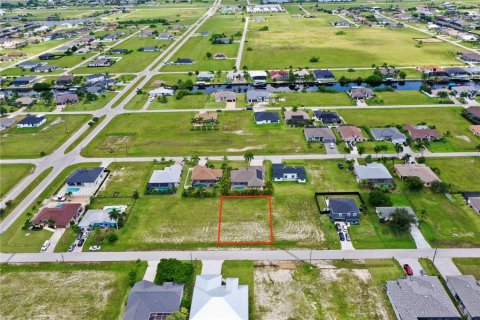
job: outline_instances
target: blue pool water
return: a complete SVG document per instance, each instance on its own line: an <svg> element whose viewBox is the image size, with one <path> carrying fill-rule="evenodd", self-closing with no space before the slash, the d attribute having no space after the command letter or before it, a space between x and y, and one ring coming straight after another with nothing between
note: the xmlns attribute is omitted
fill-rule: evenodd
<svg viewBox="0 0 480 320"><path fill-rule="evenodd" d="M235 186L231 188L234 190L244 190L247 188L244 186Z"/></svg>
<svg viewBox="0 0 480 320"><path fill-rule="evenodd" d="M74 193L79 191L80 189L81 188L74 187L70 187L66 189L66 192L70 192Z"/></svg>

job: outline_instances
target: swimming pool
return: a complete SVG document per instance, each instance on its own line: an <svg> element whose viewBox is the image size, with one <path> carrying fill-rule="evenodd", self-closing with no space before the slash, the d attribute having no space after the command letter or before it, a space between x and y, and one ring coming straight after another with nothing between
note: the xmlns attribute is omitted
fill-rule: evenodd
<svg viewBox="0 0 480 320"><path fill-rule="evenodd" d="M248 188L245 186L235 186L231 188L234 190L244 190Z"/></svg>
<svg viewBox="0 0 480 320"><path fill-rule="evenodd" d="M74 193L79 191L81 189L77 187L70 187L66 189L66 192L69 192Z"/></svg>

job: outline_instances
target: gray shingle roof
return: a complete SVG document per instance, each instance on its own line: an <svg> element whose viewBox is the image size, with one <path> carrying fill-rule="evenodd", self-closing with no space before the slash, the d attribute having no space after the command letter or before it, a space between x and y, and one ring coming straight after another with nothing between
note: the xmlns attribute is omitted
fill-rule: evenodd
<svg viewBox="0 0 480 320"><path fill-rule="evenodd" d="M256 167L252 166L248 168L240 168L237 170L231 170L231 182L233 185L237 183L246 183L250 187L263 187L264 183L263 176L264 171L263 167Z"/></svg>
<svg viewBox="0 0 480 320"><path fill-rule="evenodd" d="M143 281L137 282L133 288L132 288L128 298L126 312L125 310L124 320L148 320L151 313L173 313L179 310L183 292L184 284L166 283L160 286L148 281L144 280Z"/></svg>
<svg viewBox="0 0 480 320"><path fill-rule="evenodd" d="M282 164L272 164L272 169L273 177L279 179L283 178L284 174L296 174L299 180L305 180L306 178L306 172L304 167L302 166L285 166Z"/></svg>
<svg viewBox="0 0 480 320"><path fill-rule="evenodd" d="M437 277L431 276L411 276L405 279L401 279L387 282L387 294L396 312L402 320L416 320L419 318L424 318L449 317L449 319L461 319L460 315Z"/></svg>
<svg viewBox="0 0 480 320"><path fill-rule="evenodd" d="M452 288L458 296L460 301L461 301L471 318L480 317L480 281L476 281L476 279L471 275L460 275L458 276L447 276L446 279L447 284Z"/></svg>
<svg viewBox="0 0 480 320"><path fill-rule="evenodd" d="M378 141L386 140L386 139L394 141L403 140L401 141L406 141L407 137L407 136L400 132L397 128L393 127L389 127L387 128L374 128L370 129L370 131L374 139Z"/></svg>
<svg viewBox="0 0 480 320"><path fill-rule="evenodd" d="M77 170L68 177L66 182L70 185L72 184L87 183L92 183L100 176L104 169L103 167L96 167L98 168L84 169L79 169Z"/></svg>
<svg viewBox="0 0 480 320"><path fill-rule="evenodd" d="M356 175L360 180L383 179L393 179L393 178L386 167L382 164L375 162L364 165L356 165L354 166L354 170Z"/></svg>
<svg viewBox="0 0 480 320"><path fill-rule="evenodd" d="M255 112L254 115L255 121L259 122L264 121L279 122L280 120L279 114L276 112Z"/></svg>
<svg viewBox="0 0 480 320"><path fill-rule="evenodd" d="M359 209L356 203L353 199L333 198L334 199L329 199L329 208L332 214L343 213L355 212L359 213Z"/></svg>

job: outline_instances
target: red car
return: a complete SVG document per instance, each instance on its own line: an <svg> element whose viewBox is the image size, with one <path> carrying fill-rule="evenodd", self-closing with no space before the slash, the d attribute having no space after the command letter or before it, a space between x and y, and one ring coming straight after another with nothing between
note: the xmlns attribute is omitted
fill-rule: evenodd
<svg viewBox="0 0 480 320"><path fill-rule="evenodd" d="M413 275L413 271L411 267L407 264L405 264L404 263L403 268L407 274L407 275L411 276Z"/></svg>

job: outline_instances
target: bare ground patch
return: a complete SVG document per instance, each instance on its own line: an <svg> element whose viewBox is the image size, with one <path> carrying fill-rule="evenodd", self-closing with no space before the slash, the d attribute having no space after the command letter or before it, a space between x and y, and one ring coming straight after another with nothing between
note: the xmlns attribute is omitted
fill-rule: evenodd
<svg viewBox="0 0 480 320"><path fill-rule="evenodd" d="M106 136L104 140L99 144L98 148L102 150L107 150L112 153L117 152L123 150L128 150L129 145L135 140L135 136L131 135L113 135L111 136Z"/></svg>
<svg viewBox="0 0 480 320"><path fill-rule="evenodd" d="M256 146L248 146L241 148L229 148L225 150L228 152L241 152L250 150L263 149L267 146L265 145L258 145Z"/></svg>

